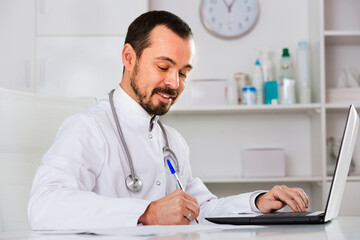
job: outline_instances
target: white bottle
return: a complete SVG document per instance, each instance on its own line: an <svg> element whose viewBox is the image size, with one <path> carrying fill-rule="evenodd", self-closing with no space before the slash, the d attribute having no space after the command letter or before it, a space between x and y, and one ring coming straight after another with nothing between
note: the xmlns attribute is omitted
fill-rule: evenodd
<svg viewBox="0 0 360 240"><path fill-rule="evenodd" d="M297 82L297 90L298 102L303 104L307 104L311 102L310 78L310 56L308 44L306 41L300 41L298 44L296 60Z"/></svg>
<svg viewBox="0 0 360 240"><path fill-rule="evenodd" d="M291 61L290 54L288 48L284 48L283 51L282 57L280 63L280 71L278 85L279 96L279 100L280 104L294 104L295 102L295 81L294 77L292 59Z"/></svg>
<svg viewBox="0 0 360 240"><path fill-rule="evenodd" d="M227 103L230 105L234 105L238 104L238 89L236 79L235 81L234 76L232 73L227 79L226 95L227 99Z"/></svg>
<svg viewBox="0 0 360 240"><path fill-rule="evenodd" d="M263 104L264 102L264 90L263 92L264 87L264 83L262 70L260 65L260 61L257 59L255 63L255 66L252 73L251 78L252 86L254 86L256 91L256 104Z"/></svg>
<svg viewBox="0 0 360 240"><path fill-rule="evenodd" d="M272 81L275 80L274 73L273 64L271 60L270 55L271 54L269 50L264 48L260 48L262 49L259 49L260 58L260 62L262 70L264 82L268 81Z"/></svg>

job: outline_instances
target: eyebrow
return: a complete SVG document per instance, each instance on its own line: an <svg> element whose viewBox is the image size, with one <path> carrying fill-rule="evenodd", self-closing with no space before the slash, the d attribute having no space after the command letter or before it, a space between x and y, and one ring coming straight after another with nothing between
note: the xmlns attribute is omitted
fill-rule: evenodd
<svg viewBox="0 0 360 240"><path fill-rule="evenodd" d="M169 62L174 65L177 66L177 63L172 59L168 57L163 56L155 58L155 59L159 60L163 60ZM188 64L184 66L183 69L186 68L192 69L193 68L191 64Z"/></svg>

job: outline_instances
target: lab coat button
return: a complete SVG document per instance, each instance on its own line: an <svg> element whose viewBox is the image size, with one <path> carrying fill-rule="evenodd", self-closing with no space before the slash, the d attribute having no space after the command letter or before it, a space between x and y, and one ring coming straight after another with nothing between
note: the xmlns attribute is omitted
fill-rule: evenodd
<svg viewBox="0 0 360 240"><path fill-rule="evenodd" d="M149 134L148 136L151 140L153 136L152 135L152 134Z"/></svg>
<svg viewBox="0 0 360 240"><path fill-rule="evenodd" d="M156 181L156 185L159 186L161 185L161 182L160 181Z"/></svg>

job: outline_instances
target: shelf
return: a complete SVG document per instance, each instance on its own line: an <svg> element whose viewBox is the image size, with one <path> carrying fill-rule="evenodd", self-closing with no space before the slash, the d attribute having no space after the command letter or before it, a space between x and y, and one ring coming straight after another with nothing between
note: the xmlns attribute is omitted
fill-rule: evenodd
<svg viewBox="0 0 360 240"><path fill-rule="evenodd" d="M317 182L321 182L321 177L273 177L253 178L245 178L233 177L235 178L227 177L220 177L216 178L210 177L200 177L203 182L206 183L281 183L296 182L300 183L301 182L307 182L312 183Z"/></svg>
<svg viewBox="0 0 360 240"><path fill-rule="evenodd" d="M331 30L329 31L325 31L324 34L326 36L360 36L360 31L341 31Z"/></svg>
<svg viewBox="0 0 360 240"><path fill-rule="evenodd" d="M169 112L169 114L188 114L221 113L258 113L269 112L273 113L290 112L290 113L297 112L312 113L319 112L322 104L318 104L305 104L283 105L255 105L251 106L241 105L227 105L205 106L198 106L180 107L174 106Z"/></svg>
<svg viewBox="0 0 360 240"><path fill-rule="evenodd" d="M360 31L326 31L324 32L325 40L325 44L328 45L349 45L360 44Z"/></svg>
<svg viewBox="0 0 360 240"><path fill-rule="evenodd" d="M328 111L335 110L348 110L350 105L350 103L329 103L325 105L326 110L330 110ZM360 109L360 103L356 103L358 104L353 104L356 109Z"/></svg>
<svg viewBox="0 0 360 240"><path fill-rule="evenodd" d="M348 176L347 181L348 182L360 182L360 176ZM333 181L332 180L332 177L326 177L326 181L329 182Z"/></svg>

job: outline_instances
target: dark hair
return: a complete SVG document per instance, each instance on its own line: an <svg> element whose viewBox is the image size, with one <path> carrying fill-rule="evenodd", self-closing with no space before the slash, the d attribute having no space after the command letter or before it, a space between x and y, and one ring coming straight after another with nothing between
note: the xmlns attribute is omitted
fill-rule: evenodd
<svg viewBox="0 0 360 240"><path fill-rule="evenodd" d="M187 39L193 36L191 29L186 22L184 22L181 18L177 16L172 13L165 11L150 11L143 14L138 17L129 25L128 30L124 44L129 43L134 49L138 58L140 57L144 49L151 45L150 38L150 33L157 25L162 25L173 31L176 34L183 39Z"/></svg>

